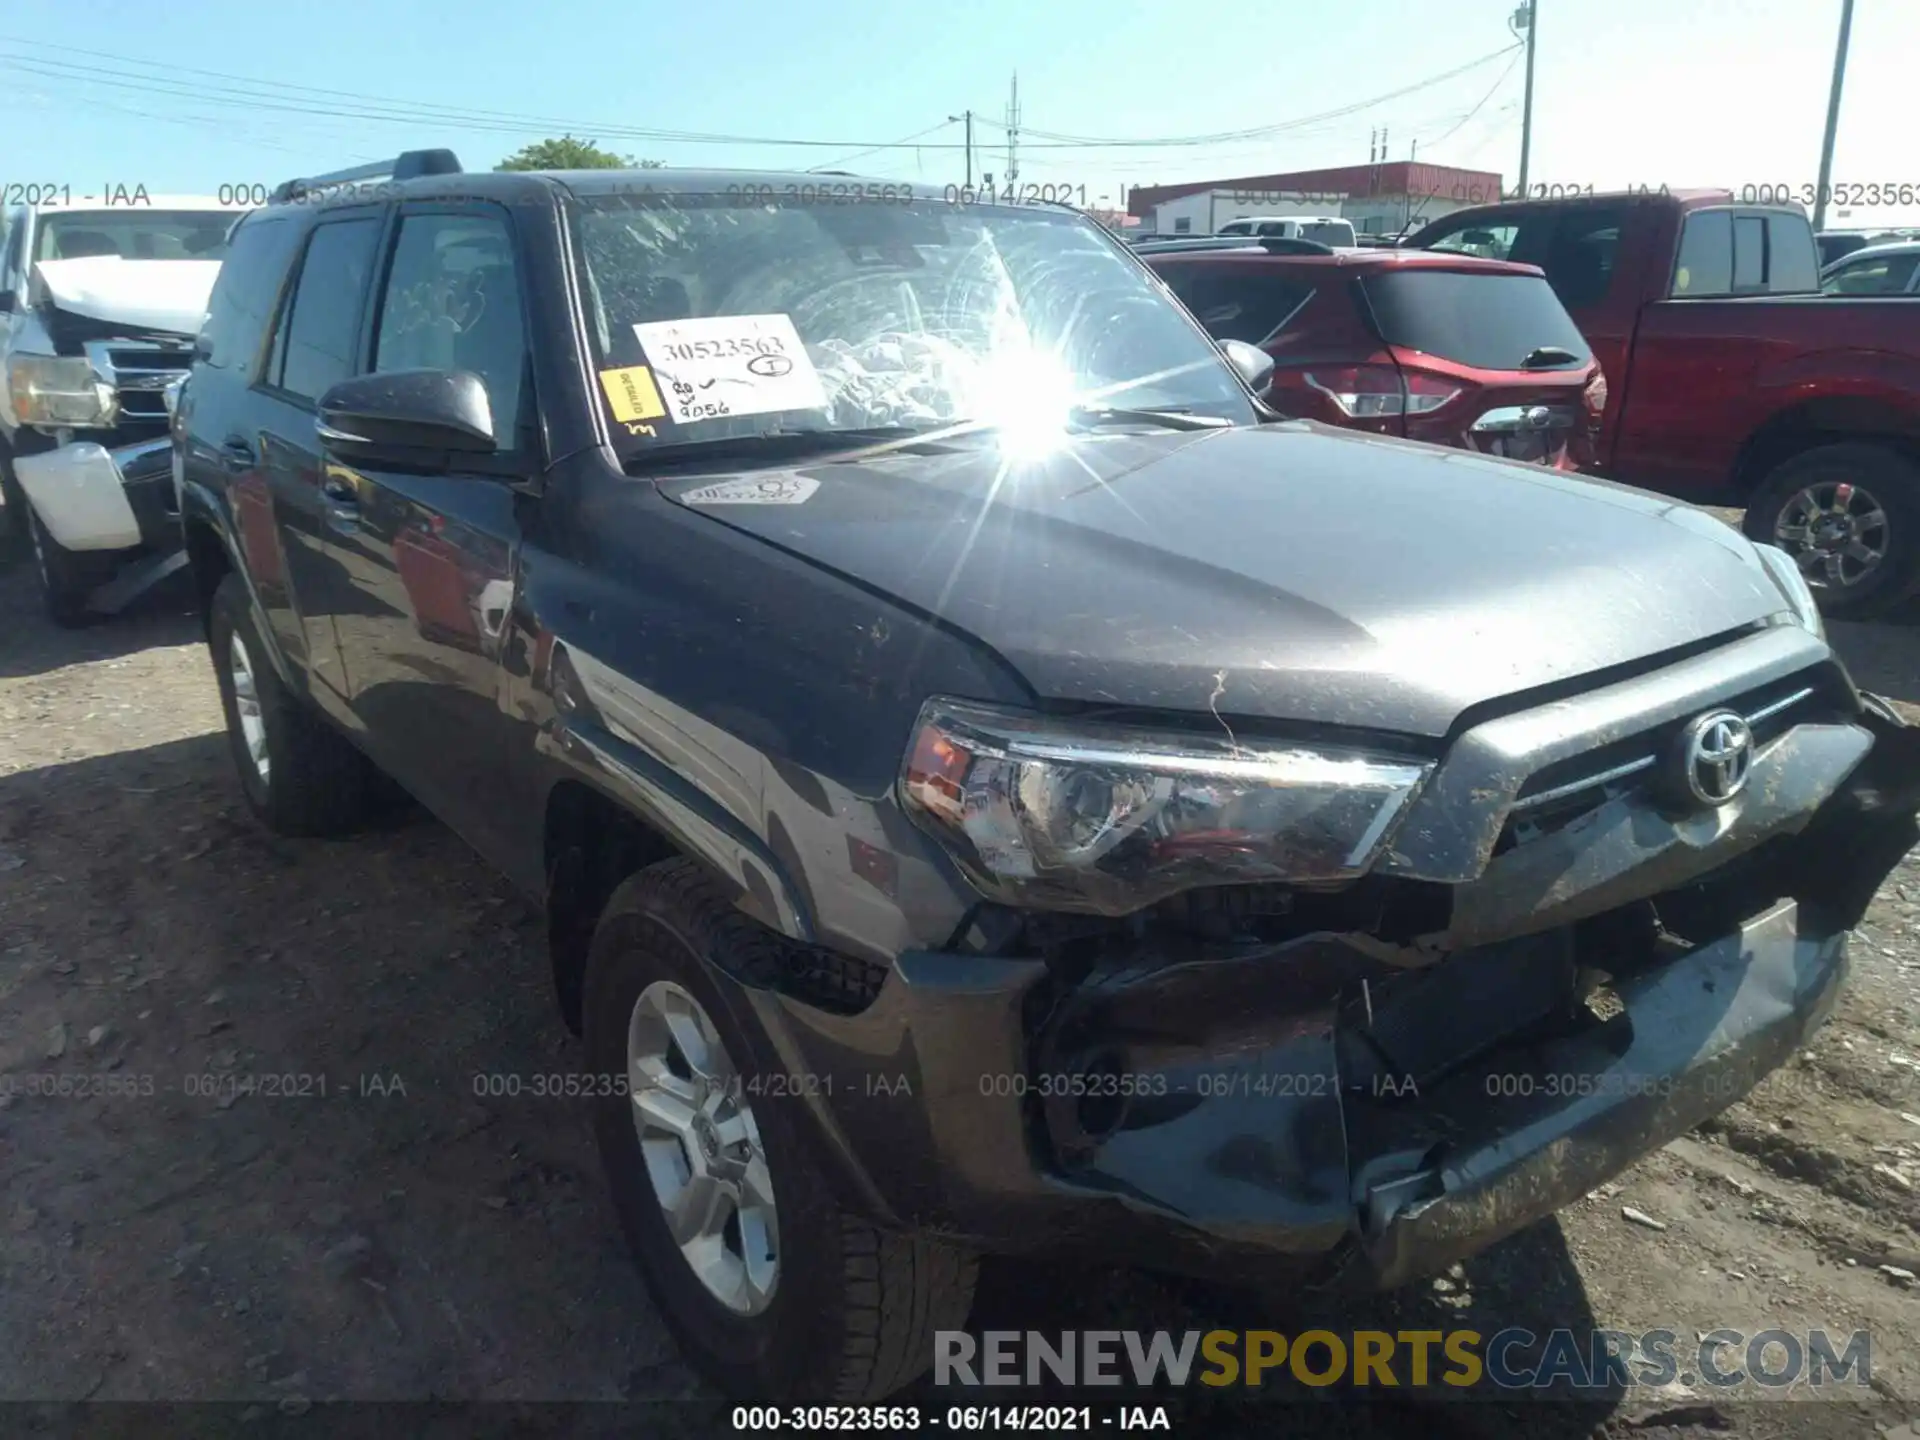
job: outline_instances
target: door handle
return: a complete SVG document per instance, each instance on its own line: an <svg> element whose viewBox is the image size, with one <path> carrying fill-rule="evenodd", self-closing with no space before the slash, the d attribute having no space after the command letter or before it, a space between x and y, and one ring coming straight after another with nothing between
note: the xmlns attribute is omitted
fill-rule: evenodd
<svg viewBox="0 0 1920 1440"><path fill-rule="evenodd" d="M228 436L222 443L221 449L223 454L231 463L244 467L252 467L258 462L255 448L241 436Z"/></svg>

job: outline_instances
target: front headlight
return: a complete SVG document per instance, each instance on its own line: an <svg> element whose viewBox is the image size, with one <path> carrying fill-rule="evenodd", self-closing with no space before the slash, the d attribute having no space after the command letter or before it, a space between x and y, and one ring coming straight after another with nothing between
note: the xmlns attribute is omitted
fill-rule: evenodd
<svg viewBox="0 0 1920 1440"><path fill-rule="evenodd" d="M1815 597L1797 563L1783 550L1770 544L1756 542L1754 547L1778 587L1788 601L1801 625L1815 635L1824 637L1824 622Z"/></svg>
<svg viewBox="0 0 1920 1440"><path fill-rule="evenodd" d="M111 427L119 415L117 390L96 377L90 362L83 358L20 355L12 358L8 374L10 394L16 420L18 424L48 427Z"/></svg>
<svg viewBox="0 0 1920 1440"><path fill-rule="evenodd" d="M1393 826L1431 769L1429 762L1350 749L1180 734L1025 716L960 702L934 700L923 708L899 785L906 809L953 852L976 887L990 897L1029 907L1120 915L1195 886L1274 882L1324 886L1365 874L1390 837Z"/></svg>

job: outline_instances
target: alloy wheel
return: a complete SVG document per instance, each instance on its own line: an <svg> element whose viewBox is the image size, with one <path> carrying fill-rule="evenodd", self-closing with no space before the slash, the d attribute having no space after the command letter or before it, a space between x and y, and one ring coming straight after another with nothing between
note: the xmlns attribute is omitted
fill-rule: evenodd
<svg viewBox="0 0 1920 1440"><path fill-rule="evenodd" d="M685 988L665 980L650 983L637 999L629 1021L627 1050L629 1091L644 1164L674 1244L708 1292L737 1315L758 1315L771 1301L780 1271L777 1214L766 1152L738 1071L707 1012Z"/></svg>
<svg viewBox="0 0 1920 1440"><path fill-rule="evenodd" d="M249 759L260 781L264 784L270 780L270 759L267 743L267 730L250 653L238 631L231 635L229 647L229 667L238 718Z"/></svg>
<svg viewBox="0 0 1920 1440"><path fill-rule="evenodd" d="M1875 497L1859 485L1844 481L1821 481L1799 490L1785 502L1774 525L1774 543L1793 557L1812 587L1834 590L1852 589L1873 574L1886 560L1892 539L1888 517Z"/></svg>

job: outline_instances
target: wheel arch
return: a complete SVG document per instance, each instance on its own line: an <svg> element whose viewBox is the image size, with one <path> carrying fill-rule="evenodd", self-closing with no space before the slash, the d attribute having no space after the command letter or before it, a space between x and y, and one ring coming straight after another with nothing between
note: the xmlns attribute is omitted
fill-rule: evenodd
<svg viewBox="0 0 1920 1440"><path fill-rule="evenodd" d="M1857 395L1832 395L1809 400L1776 412L1743 443L1733 466L1733 490L1743 504L1771 471L1797 455L1825 445L1847 443L1882 444L1920 465L1920 412L1883 398Z"/></svg>

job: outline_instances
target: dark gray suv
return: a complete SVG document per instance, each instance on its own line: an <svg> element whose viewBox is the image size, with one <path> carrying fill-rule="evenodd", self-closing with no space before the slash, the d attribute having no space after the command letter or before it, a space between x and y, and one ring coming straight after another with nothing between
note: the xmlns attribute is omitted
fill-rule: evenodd
<svg viewBox="0 0 1920 1440"><path fill-rule="evenodd" d="M266 825L288 835L349 830L395 779L546 906L559 1011L584 1040L580 1083L630 1244L689 1358L738 1394L854 1401L888 1395L929 1366L936 1332L964 1322L980 1253L1079 1252L1238 1279L1391 1286L1476 1250L1558 1207L1731 1102L1806 1041L1841 987L1848 929L1915 836L1920 780L1912 731L1848 680L1793 563L1690 508L1521 463L1279 418L1259 401L1260 360L1216 345L1128 250L1078 214L821 176L674 173L464 174L446 152L416 153L371 191L358 171L294 185L239 225L175 419L181 510L242 786Z"/></svg>

